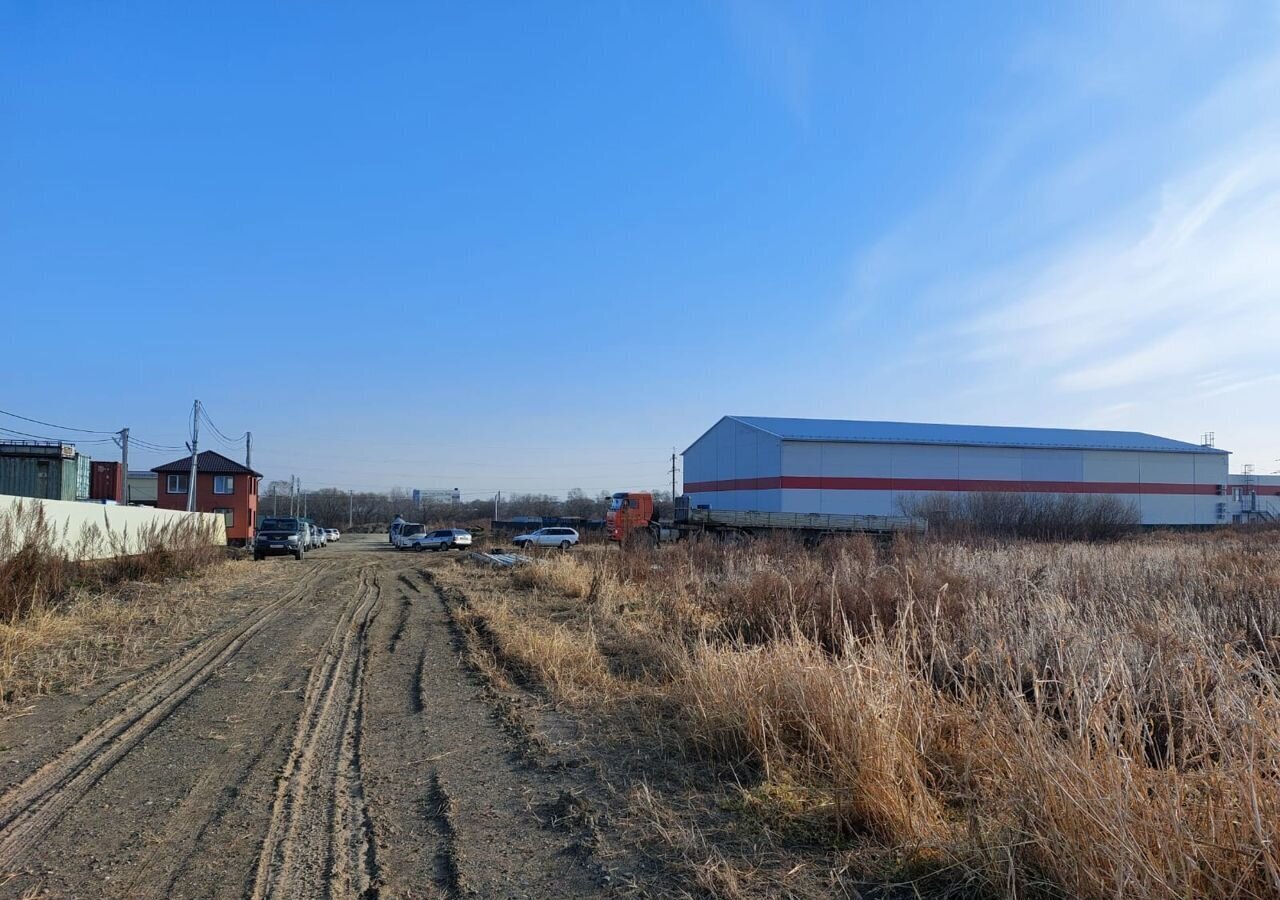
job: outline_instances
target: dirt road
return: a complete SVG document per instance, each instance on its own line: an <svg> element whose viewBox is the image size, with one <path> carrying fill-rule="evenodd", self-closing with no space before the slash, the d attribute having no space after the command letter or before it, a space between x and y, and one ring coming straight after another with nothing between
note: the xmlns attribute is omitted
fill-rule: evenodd
<svg viewBox="0 0 1280 900"><path fill-rule="evenodd" d="M518 738L503 728L481 686L462 661L444 590L435 583L432 567L456 565L446 554L397 554L379 537L351 536L300 563L288 557L262 562L260 582L209 633L96 694L37 704L30 714L0 722L0 897L582 897L608 894L605 880L573 834L547 827L538 813L566 790L559 769L524 760Z"/></svg>

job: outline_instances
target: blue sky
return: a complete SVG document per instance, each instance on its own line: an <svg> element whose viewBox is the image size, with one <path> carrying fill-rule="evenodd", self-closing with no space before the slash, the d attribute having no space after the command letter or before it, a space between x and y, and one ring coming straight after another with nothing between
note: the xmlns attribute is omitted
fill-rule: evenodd
<svg viewBox="0 0 1280 900"><path fill-rule="evenodd" d="M196 396L226 434L254 431L255 465L273 479L297 472L309 486L461 488L466 492L640 488L665 484L666 459L725 413L1140 429L1191 441L1210 429L1240 464L1280 470L1280 78L1280 11L1274 3L850 4L740 1L699 3L415 4L0 4L0 408L56 423L105 430L126 426L155 445L181 445ZM134 462L153 465L178 454L137 452Z"/></svg>

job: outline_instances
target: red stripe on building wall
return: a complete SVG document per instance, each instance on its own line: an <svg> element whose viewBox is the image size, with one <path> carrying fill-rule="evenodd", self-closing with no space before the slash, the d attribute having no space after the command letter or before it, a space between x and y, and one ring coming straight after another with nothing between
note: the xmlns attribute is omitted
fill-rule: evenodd
<svg viewBox="0 0 1280 900"><path fill-rule="evenodd" d="M1008 480L805 476L781 476L766 478L734 479L685 483L685 493L713 492L741 490L803 489L853 491L985 492L1156 495L1217 495L1220 488L1214 484Z"/></svg>

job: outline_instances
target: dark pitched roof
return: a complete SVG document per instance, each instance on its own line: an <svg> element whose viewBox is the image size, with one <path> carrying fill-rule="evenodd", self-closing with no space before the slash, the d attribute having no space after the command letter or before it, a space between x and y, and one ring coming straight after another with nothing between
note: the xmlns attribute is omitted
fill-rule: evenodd
<svg viewBox="0 0 1280 900"><path fill-rule="evenodd" d="M262 478L261 474L223 455L211 450L207 450L198 453L198 474L250 474ZM155 467L150 471L158 473L185 473L190 471L190 455L160 466Z"/></svg>

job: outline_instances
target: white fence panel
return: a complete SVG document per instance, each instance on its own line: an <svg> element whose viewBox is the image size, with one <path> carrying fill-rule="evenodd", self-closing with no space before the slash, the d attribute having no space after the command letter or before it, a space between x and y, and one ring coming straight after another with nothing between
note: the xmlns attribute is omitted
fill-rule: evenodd
<svg viewBox="0 0 1280 900"><path fill-rule="evenodd" d="M18 515L19 508L28 512L36 505L43 508L45 520L55 538L56 545L68 556L81 559L107 558L119 554L128 555L144 552L148 539L167 530L196 524L206 531L213 545L226 545L225 522L223 515L81 502L48 500L0 495L0 521L11 520L20 521L28 517ZM17 543L21 545L21 535L17 535Z"/></svg>

